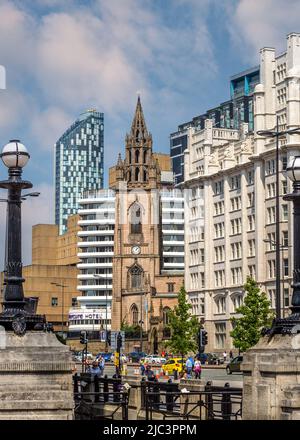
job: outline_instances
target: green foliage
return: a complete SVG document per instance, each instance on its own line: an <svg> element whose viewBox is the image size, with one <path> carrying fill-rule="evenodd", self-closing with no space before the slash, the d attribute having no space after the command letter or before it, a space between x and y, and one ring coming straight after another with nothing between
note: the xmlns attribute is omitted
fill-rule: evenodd
<svg viewBox="0 0 300 440"><path fill-rule="evenodd" d="M130 325L126 319L125 317L122 321L121 328L122 331L126 331L125 332L126 337L131 337L138 336L140 332L140 326L138 325Z"/></svg>
<svg viewBox="0 0 300 440"><path fill-rule="evenodd" d="M171 330L171 339L165 343L166 347L169 347L174 353L179 354L183 357L190 351L197 351L197 336L199 329L199 323L196 317L192 316L190 312L191 306L186 299L186 291L183 285L178 294L178 304L168 314L169 322L169 326Z"/></svg>
<svg viewBox="0 0 300 440"><path fill-rule="evenodd" d="M248 276L244 289L246 293L244 300L244 304L235 311L243 316L239 318L230 318L234 328L230 334L233 339L234 347L238 348L242 352L243 352L257 344L261 336L261 330L265 327L270 327L274 316L270 309L270 301L268 300L265 292L261 292L255 280Z"/></svg>

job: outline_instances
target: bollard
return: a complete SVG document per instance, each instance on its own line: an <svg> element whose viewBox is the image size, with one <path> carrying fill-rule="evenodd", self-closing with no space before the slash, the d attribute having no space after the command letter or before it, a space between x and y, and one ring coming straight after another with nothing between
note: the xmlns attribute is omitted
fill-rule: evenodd
<svg viewBox="0 0 300 440"><path fill-rule="evenodd" d="M129 396L128 392L123 392L122 395L122 420L128 420L128 400Z"/></svg>
<svg viewBox="0 0 300 440"><path fill-rule="evenodd" d="M205 395L206 409L206 420L211 420L214 418L213 409L213 399L211 394L207 394ZM212 391L212 382L210 381L209 380L205 386L205 391Z"/></svg>
<svg viewBox="0 0 300 440"><path fill-rule="evenodd" d="M104 402L108 402L109 398L109 395L107 394L105 394L109 392L109 388L108 379L107 375L104 376L103 386L104 398Z"/></svg>
<svg viewBox="0 0 300 440"><path fill-rule="evenodd" d="M173 411L173 406L174 404L172 392L173 390L172 381L170 378L167 383L169 384L166 387L166 407L167 411Z"/></svg>
<svg viewBox="0 0 300 440"><path fill-rule="evenodd" d="M227 392L223 394L222 395L221 409L222 415L223 420L230 420L231 418L232 408L231 395L228 391L230 390L230 385L227 381L227 383L225 383L224 388Z"/></svg>
<svg viewBox="0 0 300 440"><path fill-rule="evenodd" d="M158 379L156 379L154 380L154 384L152 387L152 392L155 393L153 396L152 400L153 404L153 408L155 409L159 409L160 399L160 389Z"/></svg>
<svg viewBox="0 0 300 440"><path fill-rule="evenodd" d="M100 392L99 385L99 378L96 374L93 379L94 379L94 389L95 395L94 402L99 402L99 390Z"/></svg>
<svg viewBox="0 0 300 440"><path fill-rule="evenodd" d="M178 380L178 370L174 370L174 380Z"/></svg>
<svg viewBox="0 0 300 440"><path fill-rule="evenodd" d="M140 387L141 385L141 407L143 410L146 406L146 382L145 377L142 377Z"/></svg>

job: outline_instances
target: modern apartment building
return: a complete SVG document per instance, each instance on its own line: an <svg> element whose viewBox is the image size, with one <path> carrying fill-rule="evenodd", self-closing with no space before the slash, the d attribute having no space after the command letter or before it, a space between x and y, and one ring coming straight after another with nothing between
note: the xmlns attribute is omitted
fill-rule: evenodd
<svg viewBox="0 0 300 440"><path fill-rule="evenodd" d="M182 184L184 180L184 152L191 140L190 136L192 132L190 129L200 130L204 129L206 119L211 119L213 127L238 130L244 122L248 123L248 127L249 131L253 131L253 92L255 87L259 82L260 70L258 66L232 76L230 79L230 100L227 101L214 108L210 109L205 113L195 117L191 121L182 124L178 126L178 130L170 135L170 153L172 160L173 170L175 174L175 184L178 185Z"/></svg>
<svg viewBox="0 0 300 440"><path fill-rule="evenodd" d="M115 202L115 195L113 191L109 190L85 191L79 201L79 212L80 218L78 222L79 227L78 236L78 257L80 262L76 265L80 272L77 277L78 281L77 289L80 293L77 299L77 303L78 307L71 309L69 313L69 331L74 332L84 330L92 331L111 330L112 275L112 261L114 253Z"/></svg>
<svg viewBox="0 0 300 440"><path fill-rule="evenodd" d="M63 234L66 229L67 217L78 212L78 201L81 196L83 190L94 190L103 188L103 179L104 173L103 169L104 149L104 115L94 110L87 110L71 125L55 144L55 222L59 227L59 233Z"/></svg>
<svg viewBox="0 0 300 440"><path fill-rule="evenodd" d="M170 272L174 271L179 272L184 272L184 199L183 192L179 189L165 189L160 192L162 212L162 229L163 253L162 272Z"/></svg>
<svg viewBox="0 0 300 440"><path fill-rule="evenodd" d="M241 130L213 127L213 120L206 120L204 129L191 128L191 140L185 155L185 186L190 191L189 202L186 206L185 253L185 283L194 314L203 321L208 333L208 351L232 349L230 334L232 327L230 318L236 315L236 309L242 304L244 295L243 286L248 275L252 276L268 295L271 305L275 310L275 271L276 267L275 248L276 208L276 149L275 140L257 135L257 130L267 130L275 127L278 119L279 129L290 129L300 126L300 34L291 33L287 37L287 52L276 56L273 48L263 48L260 53L260 82L253 91L254 109L254 131L249 133L247 124L241 124ZM288 135L279 139L280 218L281 276L281 299L282 315L287 314L291 295L293 249L290 245L293 241L292 206L280 197L291 191L291 184L286 175L286 167L290 158L300 154L300 135Z"/></svg>

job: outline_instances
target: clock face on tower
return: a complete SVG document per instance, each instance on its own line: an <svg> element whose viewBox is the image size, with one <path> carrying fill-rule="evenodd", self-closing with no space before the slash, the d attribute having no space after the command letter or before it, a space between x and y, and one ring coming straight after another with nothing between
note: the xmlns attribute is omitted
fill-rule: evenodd
<svg viewBox="0 0 300 440"><path fill-rule="evenodd" d="M137 255L139 255L141 251L141 250L140 246L136 245L132 246L131 250L132 254Z"/></svg>

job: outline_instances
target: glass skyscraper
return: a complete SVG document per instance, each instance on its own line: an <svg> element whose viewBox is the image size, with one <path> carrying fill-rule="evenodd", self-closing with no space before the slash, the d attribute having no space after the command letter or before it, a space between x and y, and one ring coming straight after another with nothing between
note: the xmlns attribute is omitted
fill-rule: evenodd
<svg viewBox="0 0 300 440"><path fill-rule="evenodd" d="M85 112L71 125L55 144L55 222L59 227L59 233L62 234L66 231L67 217L78 212L78 201L81 197L83 191L90 190L102 189L104 173L103 167L104 153L104 114L100 113L93 109Z"/></svg>

